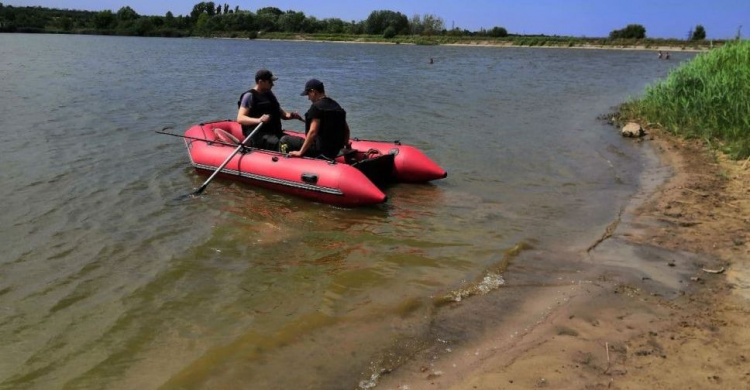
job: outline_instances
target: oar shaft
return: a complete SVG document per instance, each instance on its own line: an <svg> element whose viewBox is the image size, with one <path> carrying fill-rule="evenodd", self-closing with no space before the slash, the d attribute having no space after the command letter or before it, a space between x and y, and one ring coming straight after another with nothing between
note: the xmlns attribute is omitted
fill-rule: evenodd
<svg viewBox="0 0 750 390"><path fill-rule="evenodd" d="M161 131L155 131L156 133L161 134L193 140L202 141L209 143L215 143L227 146L237 146L235 145L237 144L224 142L217 139L218 140L212 140L204 138L186 136L184 135L177 134Z"/></svg>
<svg viewBox="0 0 750 390"><path fill-rule="evenodd" d="M258 125L223 162L216 170L194 193L194 195L197 195L203 192L203 191L213 179L229 162L242 148L247 141L261 128L264 122L260 122Z"/></svg>

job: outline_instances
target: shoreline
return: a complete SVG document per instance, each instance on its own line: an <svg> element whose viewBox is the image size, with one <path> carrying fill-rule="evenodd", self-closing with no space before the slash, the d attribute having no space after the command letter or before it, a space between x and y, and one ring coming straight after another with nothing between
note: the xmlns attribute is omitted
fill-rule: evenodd
<svg viewBox="0 0 750 390"><path fill-rule="evenodd" d="M646 147L655 160L642 177L640 189L626 206L621 216L592 248L577 251L581 262L596 270L578 275L578 282L536 289L540 292L519 306L513 318L505 320L476 339L468 340L443 351L436 348L420 353L405 364L383 375L376 389L480 389L548 387L558 389L604 388L611 389L643 388L662 389L704 387L745 388L750 381L749 355L750 333L746 326L750 318L750 237L747 230L750 205L750 161L728 161L721 156L716 157L698 142L682 139L650 129ZM463 306L480 305L484 297L475 297ZM506 285L493 293L502 295Z"/></svg>
<svg viewBox="0 0 750 390"><path fill-rule="evenodd" d="M441 43L433 45L423 45L427 46L472 47L499 48L521 48L544 49L570 49L593 50L613 50L636 51L657 51L680 52L698 53L710 51L711 47L693 48L674 46L621 45L598 45L586 44L569 46L567 45L515 45L511 42L499 43L494 43L487 41L477 41L468 43ZM399 45L418 46L417 44L410 42L389 42L375 41L337 40L296 39L256 38L255 41L264 41L269 42L276 41L299 42L328 43L351 44ZM211 39L248 40L250 39L244 38L212 37Z"/></svg>

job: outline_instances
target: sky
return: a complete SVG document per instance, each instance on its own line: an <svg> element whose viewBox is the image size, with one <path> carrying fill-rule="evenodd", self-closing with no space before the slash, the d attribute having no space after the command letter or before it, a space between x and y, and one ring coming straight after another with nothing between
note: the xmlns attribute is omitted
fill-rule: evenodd
<svg viewBox="0 0 750 390"><path fill-rule="evenodd" d="M364 21L373 10L388 10L400 12L410 18L416 14L422 15L429 14L442 18L447 29L455 27L472 31L500 26L512 34L539 34L584 37L607 37L612 30L620 29L630 24L639 24L645 26L647 37L686 39L689 32L699 24L705 28L708 39L730 39L735 37L739 30L743 39L750 39L750 0L462 0L252 0L214 1L215 5L228 4L231 10L238 6L242 10L255 11L260 8L271 6L285 11L292 10L320 19L337 18L347 21ZM165 15L169 10L176 16L189 14L197 0L1 0L1 4L16 6L39 6L51 8L97 11L108 9L114 12L128 5L141 15Z"/></svg>

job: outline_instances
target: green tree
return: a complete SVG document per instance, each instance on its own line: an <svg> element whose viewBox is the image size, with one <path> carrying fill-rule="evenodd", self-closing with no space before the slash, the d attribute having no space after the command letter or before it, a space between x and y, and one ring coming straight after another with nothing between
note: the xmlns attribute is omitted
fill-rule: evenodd
<svg viewBox="0 0 750 390"><path fill-rule="evenodd" d="M65 31L71 31L73 27L74 23L72 19L70 17L66 16L62 16L57 19L55 24L62 30Z"/></svg>
<svg viewBox="0 0 750 390"><path fill-rule="evenodd" d="M135 21L135 31L136 35L141 36L147 36L151 33L154 28L151 18L146 17L142 17Z"/></svg>
<svg viewBox="0 0 750 390"><path fill-rule="evenodd" d="M190 16L193 21L197 22L201 14L206 14L209 16L213 16L216 10L214 2L201 2L194 5L193 9L191 12Z"/></svg>
<svg viewBox="0 0 750 390"><path fill-rule="evenodd" d="M280 30L286 32L303 32L303 25L306 19L304 13L300 12L295 12L290 10L283 14L278 17L277 24Z"/></svg>
<svg viewBox="0 0 750 390"><path fill-rule="evenodd" d="M695 41L704 40L706 37L706 32L703 26L701 25L697 25L693 31L691 35L690 40Z"/></svg>
<svg viewBox="0 0 750 390"><path fill-rule="evenodd" d="M646 36L646 28L639 24L631 24L622 29L618 30L614 30L610 33L609 37L612 39L644 39Z"/></svg>
<svg viewBox="0 0 750 390"><path fill-rule="evenodd" d="M207 13L201 13L198 17L196 24L196 29L199 33L203 35L207 35L209 32L209 22L211 18Z"/></svg>
<svg viewBox="0 0 750 390"><path fill-rule="evenodd" d="M343 34L346 30L346 24L343 20L336 18L332 18L330 19L324 19L322 23L325 23L325 32L333 34Z"/></svg>
<svg viewBox="0 0 750 390"><path fill-rule="evenodd" d="M275 7L263 7L265 8L258 9L256 13L257 17L257 22L259 30L268 31L276 31L279 29L277 23L279 18L283 13L281 10Z"/></svg>
<svg viewBox="0 0 750 390"><path fill-rule="evenodd" d="M421 35L423 28L421 20L421 16L418 14L414 14L416 15L413 15L410 21L410 31L412 35Z"/></svg>
<svg viewBox="0 0 750 390"><path fill-rule="evenodd" d="M169 27L173 27L175 23L175 19L174 16L171 11L168 11L165 16L164 21L165 26Z"/></svg>
<svg viewBox="0 0 750 390"><path fill-rule="evenodd" d="M509 35L508 34L507 30L503 27L493 27L488 33L489 36L496 37L506 37Z"/></svg>
<svg viewBox="0 0 750 390"><path fill-rule="evenodd" d="M396 12L388 10L382 10L378 11L372 11L365 22L365 29L366 33L376 35L383 34L388 27L393 27L393 28L397 34L406 34L409 30L409 21L407 17L399 12Z"/></svg>
<svg viewBox="0 0 750 390"><path fill-rule="evenodd" d="M441 32L445 29L443 19L434 15L429 14L425 14L422 19L422 34L429 36L433 34L437 34Z"/></svg>
<svg viewBox="0 0 750 390"><path fill-rule="evenodd" d="M133 21L139 18L139 15L133 9L128 6L127 6L120 8L117 13L117 19L122 22Z"/></svg>
<svg viewBox="0 0 750 390"><path fill-rule="evenodd" d="M116 20L115 16L111 10L104 10L95 14L92 19L92 23L94 28L101 30L105 30L113 28L115 24L115 20Z"/></svg>

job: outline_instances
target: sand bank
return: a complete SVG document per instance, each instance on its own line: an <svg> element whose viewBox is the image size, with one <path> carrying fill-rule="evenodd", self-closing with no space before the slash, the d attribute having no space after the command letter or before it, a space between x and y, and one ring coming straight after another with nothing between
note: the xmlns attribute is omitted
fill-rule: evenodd
<svg viewBox="0 0 750 390"><path fill-rule="evenodd" d="M642 142L655 163L643 174L641 190L592 244L586 248L572 248L568 261L561 261L561 282L533 288L537 296L510 307L496 304L498 321L479 337L437 344L380 376L376 389L518 389L541 388L568 389L642 389L714 388L749 389L750 378L750 264L750 161L733 162L707 151L701 144L652 131ZM472 306L481 306L495 295L512 294L512 290L526 287L510 282L490 295L474 297L447 310L440 320L457 328L472 318ZM510 319L501 309L514 310ZM493 316L485 310L479 316Z"/></svg>

